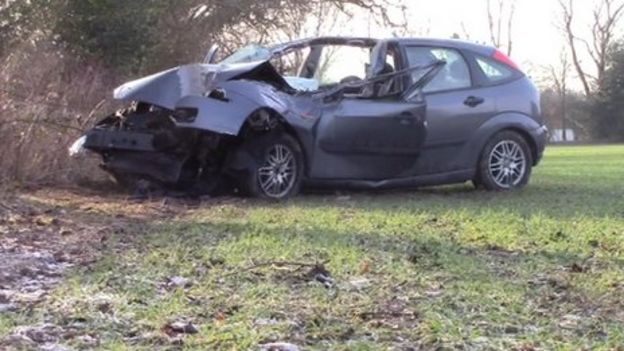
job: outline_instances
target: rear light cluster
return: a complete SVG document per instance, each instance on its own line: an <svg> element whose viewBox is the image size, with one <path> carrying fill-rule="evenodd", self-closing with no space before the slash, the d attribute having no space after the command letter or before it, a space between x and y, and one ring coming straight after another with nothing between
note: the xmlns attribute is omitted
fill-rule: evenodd
<svg viewBox="0 0 624 351"><path fill-rule="evenodd" d="M519 66L505 54L498 50L495 50L495 51L492 56L492 58L499 62L500 62L517 70L520 70Z"/></svg>

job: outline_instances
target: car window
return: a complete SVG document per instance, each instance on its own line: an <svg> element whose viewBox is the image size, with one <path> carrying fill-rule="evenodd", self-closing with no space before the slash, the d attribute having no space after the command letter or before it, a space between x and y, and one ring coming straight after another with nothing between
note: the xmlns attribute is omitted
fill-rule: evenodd
<svg viewBox="0 0 624 351"><path fill-rule="evenodd" d="M309 47L296 49L271 59L270 62L277 71L292 88L301 91L313 91L318 90L319 86L317 79L301 77L302 68L311 51Z"/></svg>
<svg viewBox="0 0 624 351"><path fill-rule="evenodd" d="M266 60L271 57L271 52L269 49L257 44L253 44L244 47L238 50L221 61L222 64L249 63L248 62L262 61Z"/></svg>
<svg viewBox="0 0 624 351"><path fill-rule="evenodd" d="M406 48L407 53L407 57L410 67L426 65L438 60L443 60L447 63L438 74L423 89L424 92L434 92L467 88L472 86L469 68L467 62L457 50L444 48L414 46ZM424 72L416 71L413 78L414 81L418 80Z"/></svg>
<svg viewBox="0 0 624 351"><path fill-rule="evenodd" d="M320 86L330 85L339 83L347 79L365 79L367 65L370 60L370 52L368 48L357 47L353 46L324 46L319 65L313 77L319 81Z"/></svg>
<svg viewBox="0 0 624 351"><path fill-rule="evenodd" d="M476 57L476 60L479 66L490 83L495 83L500 82L505 80L513 76L514 72L503 64L495 61L491 59L483 57Z"/></svg>
<svg viewBox="0 0 624 351"><path fill-rule="evenodd" d="M286 76L290 76L295 77L299 75L301 68L303 64L307 58L310 52L310 48L304 48L300 49L294 50L282 55L278 56L271 59L271 63L281 75Z"/></svg>

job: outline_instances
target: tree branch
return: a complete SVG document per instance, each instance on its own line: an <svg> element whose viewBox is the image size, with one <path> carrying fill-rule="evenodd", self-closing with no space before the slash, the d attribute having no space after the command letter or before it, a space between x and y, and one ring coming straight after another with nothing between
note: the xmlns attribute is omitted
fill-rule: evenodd
<svg viewBox="0 0 624 351"><path fill-rule="evenodd" d="M587 96L590 96L592 92L591 88L581 64L576 45L576 37L573 30L574 13L573 0L569 0L567 5L564 0L558 0L560 6L564 28L564 32L572 56L572 60L576 71L583 86L583 90Z"/></svg>

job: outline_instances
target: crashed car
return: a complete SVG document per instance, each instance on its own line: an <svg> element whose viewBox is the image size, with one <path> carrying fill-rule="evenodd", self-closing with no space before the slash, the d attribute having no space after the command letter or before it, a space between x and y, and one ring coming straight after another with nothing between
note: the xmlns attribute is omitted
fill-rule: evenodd
<svg viewBox="0 0 624 351"><path fill-rule="evenodd" d="M216 64L217 47L212 48L204 63L178 67L124 84L114 91L114 98L129 103L128 107L103 119L72 146L74 152L85 148L102 156L102 167L120 183L133 184L138 180L145 180L164 187L185 189L198 193L210 193L230 186L252 196L281 199L296 195L302 187L341 187L374 189L436 185L472 181L475 185L491 190L520 189L528 183L532 169L541 159L547 139L547 130L540 114L539 93L528 77L506 56L494 48L455 40L322 37L295 41L269 47L250 44Z"/></svg>

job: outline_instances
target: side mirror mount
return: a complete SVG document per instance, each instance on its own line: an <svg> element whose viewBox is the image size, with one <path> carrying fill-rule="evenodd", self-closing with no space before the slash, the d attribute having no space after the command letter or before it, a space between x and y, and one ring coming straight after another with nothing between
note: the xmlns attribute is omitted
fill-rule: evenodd
<svg viewBox="0 0 624 351"><path fill-rule="evenodd" d="M425 98L423 90L423 86L420 86L412 95L413 102L418 103L423 103L425 102Z"/></svg>
<svg viewBox="0 0 624 351"><path fill-rule="evenodd" d="M219 50L219 46L217 44L213 44L208 51L205 57L204 58L203 63L210 64L215 63L217 54Z"/></svg>

